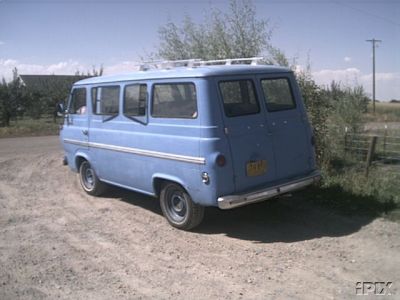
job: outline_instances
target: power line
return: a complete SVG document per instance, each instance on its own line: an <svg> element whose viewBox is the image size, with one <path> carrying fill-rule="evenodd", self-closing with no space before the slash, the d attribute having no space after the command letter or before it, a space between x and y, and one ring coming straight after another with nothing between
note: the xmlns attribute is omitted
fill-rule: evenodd
<svg viewBox="0 0 400 300"><path fill-rule="evenodd" d="M381 20L391 23L395 25L400 26L400 23L398 23L390 19L383 17L379 15L374 14L362 9L357 8L349 5L346 3L362 4L374 4L372 3L379 4L390 4L388 3L395 4L400 4L400 1L393 2L389 1L384 2L380 3L376 2L371 2L367 1L363 2L353 1L355 2L348 1L345 3L340 1L332 1L332 3L346 7L366 15L368 15Z"/></svg>

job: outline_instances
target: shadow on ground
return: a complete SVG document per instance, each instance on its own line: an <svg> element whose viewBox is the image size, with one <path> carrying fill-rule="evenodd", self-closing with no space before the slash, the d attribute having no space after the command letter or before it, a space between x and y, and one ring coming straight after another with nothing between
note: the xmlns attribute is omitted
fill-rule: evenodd
<svg viewBox="0 0 400 300"><path fill-rule="evenodd" d="M231 210L221 210L217 208L210 207L206 209L204 219L201 225L192 231L202 234L223 234L233 238L263 243L282 242L287 243L314 239L324 237L336 237L350 235L371 222L377 217L380 213L364 213L363 208L372 204L376 206L375 200L355 196L340 190L331 191L327 190L313 189L304 193L272 199L267 201ZM119 199L130 204L141 207L154 213L161 215L161 210L157 199L114 187L104 196ZM348 212L344 206L339 209L332 203L342 203L348 206ZM361 212L357 213L352 205L359 208ZM164 226L169 226L166 221ZM353 199L353 203L348 199Z"/></svg>
<svg viewBox="0 0 400 300"><path fill-rule="evenodd" d="M158 199L139 193L131 191L121 188L113 186L109 186L106 192L100 197L118 199L129 204L143 208L156 214L162 215L162 212L159 203Z"/></svg>

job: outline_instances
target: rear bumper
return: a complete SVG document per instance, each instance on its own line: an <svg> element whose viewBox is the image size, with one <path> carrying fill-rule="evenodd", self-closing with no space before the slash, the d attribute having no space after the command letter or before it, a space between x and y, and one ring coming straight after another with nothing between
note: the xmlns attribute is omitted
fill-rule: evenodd
<svg viewBox="0 0 400 300"><path fill-rule="evenodd" d="M244 194L232 195L223 196L218 198L218 207L221 209L229 209L250 204L253 203L263 201L279 195L294 191L299 190L314 183L319 181L321 177L320 171L314 171L307 175L297 179L284 183L263 189Z"/></svg>

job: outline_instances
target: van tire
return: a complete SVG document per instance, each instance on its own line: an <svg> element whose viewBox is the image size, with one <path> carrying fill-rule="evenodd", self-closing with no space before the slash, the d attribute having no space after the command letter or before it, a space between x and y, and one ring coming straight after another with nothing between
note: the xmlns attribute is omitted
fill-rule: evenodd
<svg viewBox="0 0 400 300"><path fill-rule="evenodd" d="M200 224L203 219L204 215L204 207L200 205L193 202L190 196L180 185L173 183L167 183L162 186L160 196L160 203L162 211L164 216L171 225L176 228L184 230L188 230L192 229Z"/></svg>
<svg viewBox="0 0 400 300"><path fill-rule="evenodd" d="M80 165L79 170L79 180L82 187L84 191L90 195L97 196L99 196L105 192L106 188L106 184L100 181L95 172L88 161L84 160Z"/></svg>

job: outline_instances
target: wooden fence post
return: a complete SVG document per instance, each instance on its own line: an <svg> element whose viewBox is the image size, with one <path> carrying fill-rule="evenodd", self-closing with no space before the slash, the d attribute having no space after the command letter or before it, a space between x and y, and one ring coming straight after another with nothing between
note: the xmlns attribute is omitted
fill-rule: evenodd
<svg viewBox="0 0 400 300"><path fill-rule="evenodd" d="M384 140L383 141L383 149L384 155L386 155L386 151L387 135L387 125L385 124Z"/></svg>
<svg viewBox="0 0 400 300"><path fill-rule="evenodd" d="M368 151L366 163L366 167L365 174L367 178L369 174L369 168L371 164L375 151L375 149L377 141L377 136L372 136Z"/></svg>

